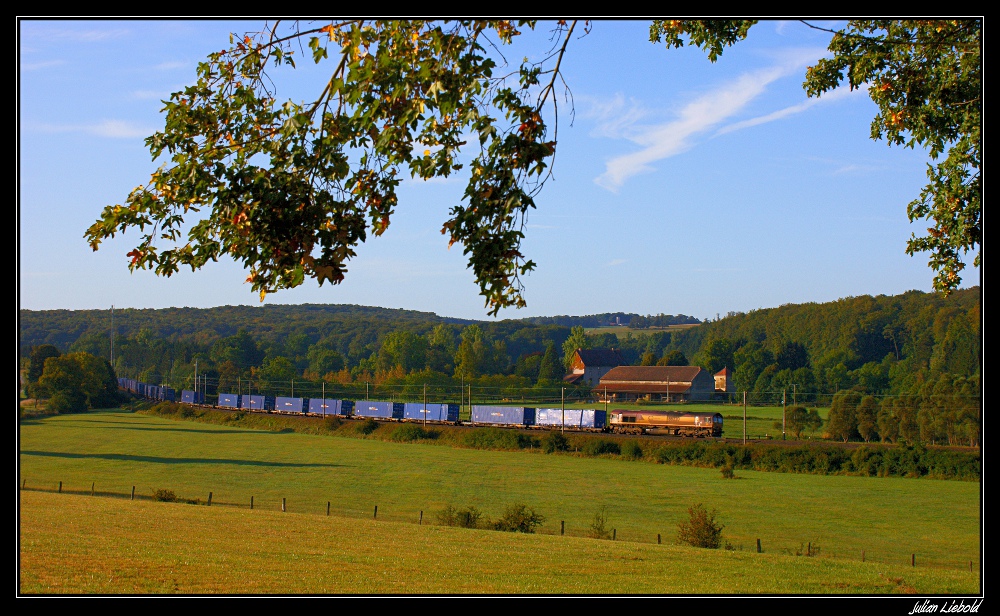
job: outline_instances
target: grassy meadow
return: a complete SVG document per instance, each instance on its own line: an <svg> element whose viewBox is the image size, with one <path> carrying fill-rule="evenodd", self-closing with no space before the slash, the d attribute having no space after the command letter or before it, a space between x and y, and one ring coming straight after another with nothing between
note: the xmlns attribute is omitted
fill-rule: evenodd
<svg viewBox="0 0 1000 616"><path fill-rule="evenodd" d="M437 593L898 593L979 593L980 486L978 482L738 472L738 480L723 479L718 470L528 451L502 452L239 428L112 411L22 420L20 428L20 591L32 592ZM547 518L535 536L435 526L436 514L447 506L474 507L495 518L511 503L524 503ZM699 503L717 511L730 550L709 551L672 545L689 506ZM590 525L601 510L618 537L616 542L588 539ZM213 507L148 501L159 488L203 504L212 492ZM134 485L137 501L126 500Z"/></svg>

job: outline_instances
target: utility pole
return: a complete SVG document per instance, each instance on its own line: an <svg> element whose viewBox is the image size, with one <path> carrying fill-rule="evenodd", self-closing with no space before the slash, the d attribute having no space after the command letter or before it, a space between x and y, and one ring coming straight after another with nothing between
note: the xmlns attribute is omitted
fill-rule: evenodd
<svg viewBox="0 0 1000 616"><path fill-rule="evenodd" d="M561 392L561 399L562 421L562 427L561 431L564 432L565 430L565 387L562 387Z"/></svg>
<svg viewBox="0 0 1000 616"><path fill-rule="evenodd" d="M785 432L786 410L786 400L787 390L783 388L783 394L782 403L783 407L782 420L782 440L785 440L786 436Z"/></svg>
<svg viewBox="0 0 1000 616"><path fill-rule="evenodd" d="M322 406L321 404L322 412L322 416L325 418L326 401L325 396L325 381L323 381L322 384Z"/></svg>
<svg viewBox="0 0 1000 616"><path fill-rule="evenodd" d="M743 393L743 444L745 445L747 441L747 411L746 390Z"/></svg>
<svg viewBox="0 0 1000 616"><path fill-rule="evenodd" d="M423 386L423 425L426 426L427 411L426 404L427 399L426 386L426 382Z"/></svg>

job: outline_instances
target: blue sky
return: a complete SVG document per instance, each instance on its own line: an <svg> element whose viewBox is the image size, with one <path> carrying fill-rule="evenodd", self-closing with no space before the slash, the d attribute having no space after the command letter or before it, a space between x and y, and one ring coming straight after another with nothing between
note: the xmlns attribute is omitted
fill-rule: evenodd
<svg viewBox="0 0 1000 616"><path fill-rule="evenodd" d="M929 224L908 222L905 208L925 184L927 153L871 141L869 126L876 108L863 91L840 90L809 100L801 87L806 67L824 54L829 35L796 22L764 21L713 65L699 49L668 50L648 42L648 23L637 21L597 21L588 35L572 40L562 67L573 101L560 96L559 136L553 175L528 218L523 250L538 268L524 279L527 309L501 311L500 318L617 311L692 315L700 318L791 303L824 302L848 296L932 290L926 254L910 257L903 252L911 231L922 235ZM224 261L165 279L146 271L128 272L126 252L135 246L137 233L118 236L93 253L82 237L104 206L119 203L156 168L142 140L163 126L162 99L194 81L196 63L228 46L228 34L260 29L262 22L202 21L38 21L19 22L19 307L29 309L260 305L241 265ZM345 303L431 311L443 316L484 319L487 311L459 245L449 248L439 229L463 193L465 175L440 180L403 182L396 214L387 232L361 246L342 285L318 287L314 282L267 296L265 303ZM275 72L279 98L313 99L328 67L300 61L299 69ZM504 54L513 62L546 50L548 29L545 23ZM962 286L978 284L979 272L968 265Z"/></svg>

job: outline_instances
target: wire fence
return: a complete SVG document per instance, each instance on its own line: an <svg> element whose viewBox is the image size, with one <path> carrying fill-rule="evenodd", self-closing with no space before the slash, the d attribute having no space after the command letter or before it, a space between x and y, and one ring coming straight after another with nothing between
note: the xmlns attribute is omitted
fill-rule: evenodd
<svg viewBox="0 0 1000 616"><path fill-rule="evenodd" d="M20 490L106 498L119 500L173 503L287 513L291 514L426 525L442 525L439 519L440 510L422 509L395 510L383 507L374 502L367 504L358 502L346 503L334 499L310 502L282 497L248 495L240 498L235 495L217 495L207 489L199 496L179 495L170 490L132 487L124 490L97 486L95 481L91 486L71 486L60 481L43 481L22 479ZM721 548L727 550L816 558L826 558L926 568L975 571L981 566L981 554L976 554L967 559L957 554L945 559L921 553L918 545L911 550L904 548L891 554L874 549L840 548L821 537L805 539L782 537L769 540L757 538L724 539ZM677 528L667 526L660 533L621 530L612 525L595 525L575 527L567 524L559 515L545 517L546 523L534 530L538 534L553 535L650 544L677 544Z"/></svg>

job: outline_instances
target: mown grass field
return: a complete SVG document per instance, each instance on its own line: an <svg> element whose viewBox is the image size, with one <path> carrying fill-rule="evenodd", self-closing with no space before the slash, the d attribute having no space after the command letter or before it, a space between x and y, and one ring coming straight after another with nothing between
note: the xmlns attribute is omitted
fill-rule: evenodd
<svg viewBox="0 0 1000 616"><path fill-rule="evenodd" d="M860 594L941 593L975 594L979 575L953 570L718 550L545 535L528 535L383 521L301 515L270 511L196 506L25 491L20 500L20 593L175 594L636 594Z"/></svg>
<svg viewBox="0 0 1000 616"><path fill-rule="evenodd" d="M455 533L455 543L502 544L515 560L525 541L542 541L548 551L580 550L578 560L554 564L577 572L601 569L632 557L608 554L606 550L638 550L654 577L672 568L720 566L714 559L762 568L738 591L728 579L699 590L656 590L632 586L620 592L900 592L911 587L922 593L979 593L980 484L976 482L739 472L736 480L723 479L718 470L534 452L496 452L350 438L251 430L120 412L99 412L25 420L20 429L21 529L21 587L24 592L168 592L160 587L137 590L147 563L152 572L169 565L156 560L158 550L187 555L188 570L206 572L237 556L220 554L221 547L196 553L198 537L212 535L210 545L226 540L236 554L257 545L252 531L241 532L238 521L266 526L274 519L272 535L294 534L302 549L259 548L260 560L273 553L280 563L258 566L259 573L226 592L380 592L367 587L337 591L323 585L337 578L312 573L317 542L346 540L348 554L336 557L370 565L374 539L359 539L351 529L382 528L390 561L404 537L416 544ZM495 517L510 503L524 503L547 517L537 537L434 527L435 515L447 505L476 507ZM672 546L678 524L696 502L718 510L725 540L736 550L714 552ZM494 562L472 576L482 587L399 586L385 592L542 592L530 569L513 559L518 586L499 587L502 567ZM97 492L129 493L133 484L140 499L159 489L172 489L180 498L205 500L213 492L213 507L77 496L67 492L90 493L92 484ZM152 533L160 516L179 516L157 536L174 547L159 547L155 542L130 543L128 513L140 505L146 519ZM77 552L93 548L96 559L124 559L119 566L131 583L86 585L85 570L105 571ZM307 580L329 580L309 589L282 588L273 578L285 568L299 570ZM604 509L618 542L585 539L595 514ZM61 530L60 519L77 519L87 525L91 506L113 521L77 533ZM823 586L821 579L829 566L843 573L846 586ZM619 592L607 588L583 590L568 581L555 592ZM428 562L414 564L401 557L397 565L403 572L428 569ZM807 590L791 590L787 579L811 575ZM64 544L65 558L48 557L51 541ZM32 490L55 490L62 480L64 495L41 494ZM67 514L48 514L39 519L41 510L65 507ZM188 578L178 592L199 592ZM463 551L471 564L485 556ZM882 574L905 583L877 582ZM816 557L798 556L810 544ZM672 554L663 563L648 554ZM607 583L621 579L609 570ZM765 553L754 552L758 537ZM350 544L363 552L350 557ZM282 498L286 499L287 513L280 513ZM563 521L567 536L558 536ZM422 510L425 524L417 525Z"/></svg>

